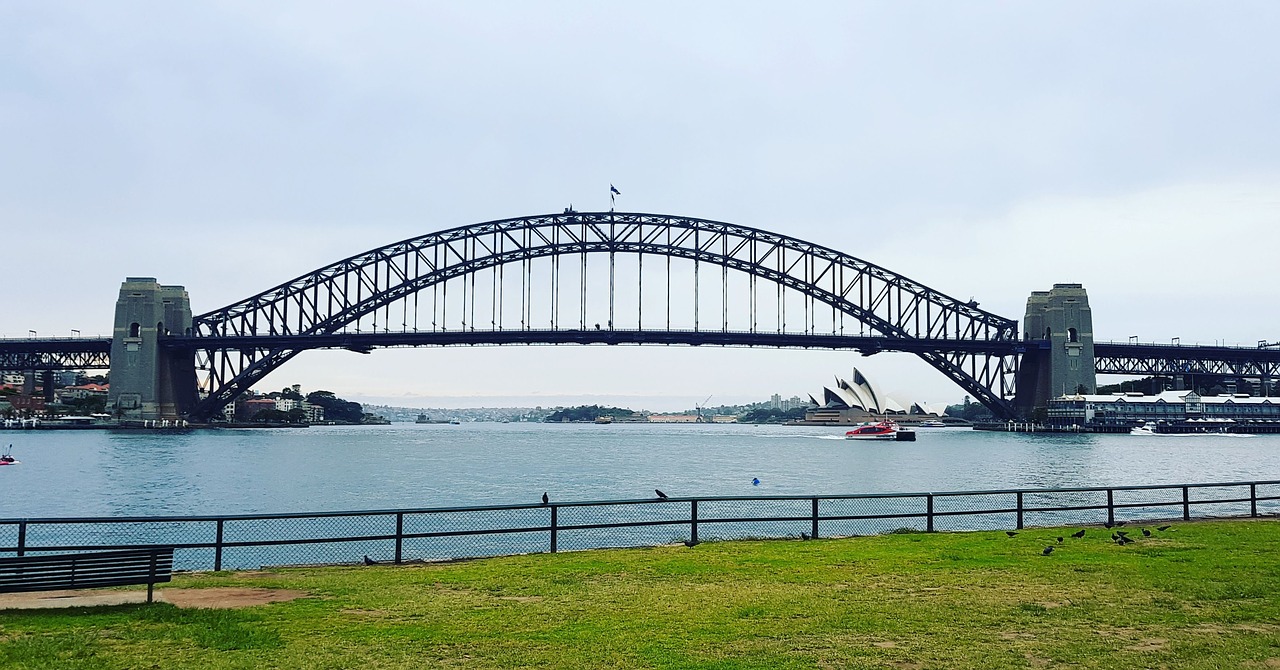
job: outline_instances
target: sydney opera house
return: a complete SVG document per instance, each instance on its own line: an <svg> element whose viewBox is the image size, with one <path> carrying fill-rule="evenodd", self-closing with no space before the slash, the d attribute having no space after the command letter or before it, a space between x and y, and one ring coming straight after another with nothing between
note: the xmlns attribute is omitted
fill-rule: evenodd
<svg viewBox="0 0 1280 670"><path fill-rule="evenodd" d="M821 399L809 396L815 407L806 412L805 423L841 424L862 422L874 417L887 417L900 418L917 417L922 420L944 416L945 408L918 402L902 402L885 394L880 388L855 368L849 381L837 377L834 386L824 387Z"/></svg>

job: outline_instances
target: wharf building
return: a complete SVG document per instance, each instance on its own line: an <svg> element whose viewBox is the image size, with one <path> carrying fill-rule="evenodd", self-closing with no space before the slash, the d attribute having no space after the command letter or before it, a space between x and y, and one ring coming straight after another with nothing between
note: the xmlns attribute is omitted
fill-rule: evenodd
<svg viewBox="0 0 1280 670"><path fill-rule="evenodd" d="M1158 432L1180 433L1205 432L1280 433L1280 397L1263 397L1235 394L1201 395L1193 391L1183 390L1150 395L1139 393L1119 393L1108 395L1080 394L1064 395L1049 401L1046 425L1058 428L1151 425Z"/></svg>

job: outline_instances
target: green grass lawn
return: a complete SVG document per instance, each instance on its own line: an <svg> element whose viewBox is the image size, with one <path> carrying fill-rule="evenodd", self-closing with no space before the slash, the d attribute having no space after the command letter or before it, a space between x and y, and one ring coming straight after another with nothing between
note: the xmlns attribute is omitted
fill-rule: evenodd
<svg viewBox="0 0 1280 670"><path fill-rule="evenodd" d="M312 597L236 610L191 610L160 604L80 609L0 612L0 668L421 668L425 667L632 668L1011 668L1068 667L1280 668L1280 525L1272 521L1182 523L1154 537L1118 547L1101 528L1058 545L1054 537L1076 530L1028 530L1011 539L1002 532L913 534L811 541L743 541L684 546L521 556L432 565L312 568L177 576L174 587L250 586L305 590ZM1040 555L1046 544L1059 546L1050 556Z"/></svg>

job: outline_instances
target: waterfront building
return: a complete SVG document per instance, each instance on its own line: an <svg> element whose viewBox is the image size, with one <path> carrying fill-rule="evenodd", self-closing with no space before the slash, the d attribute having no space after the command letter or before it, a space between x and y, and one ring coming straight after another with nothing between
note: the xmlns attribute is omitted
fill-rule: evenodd
<svg viewBox="0 0 1280 670"><path fill-rule="evenodd" d="M847 380L836 377L836 385L823 388L822 402L810 395L810 403L815 406L806 412L804 422L834 424L858 423L875 417L894 416L919 416L923 418L942 417L945 413L945 407L937 407L921 402L902 402L886 394L872 381L854 367L852 376Z"/></svg>
<svg viewBox="0 0 1280 670"><path fill-rule="evenodd" d="M695 423L699 422L701 418L696 414L650 414L648 421L654 423Z"/></svg>
<svg viewBox="0 0 1280 670"><path fill-rule="evenodd" d="M1144 423L1185 424L1190 422L1205 423L1239 423L1280 422L1280 398L1252 396L1240 394L1201 395L1192 391L1182 390L1150 395L1139 393L1119 393L1107 395L1076 394L1064 395L1049 401L1046 424L1059 427L1082 426L1118 426Z"/></svg>

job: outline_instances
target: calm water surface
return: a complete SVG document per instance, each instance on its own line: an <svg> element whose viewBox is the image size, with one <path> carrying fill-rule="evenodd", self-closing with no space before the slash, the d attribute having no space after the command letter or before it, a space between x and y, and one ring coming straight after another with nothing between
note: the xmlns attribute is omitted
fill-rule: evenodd
<svg viewBox="0 0 1280 670"><path fill-rule="evenodd" d="M345 510L536 502L544 490L560 501L651 497L655 486L672 495L815 494L1171 483L1280 479L1280 436L1025 435L980 432L964 429L921 429L916 443L868 443L842 440L843 429L744 425L632 425L478 424L456 425L397 424L378 427L319 427L291 430L225 430L172 434L102 431L0 431L0 443L12 445L21 465L0 468L0 518L119 515L220 514Z"/></svg>

